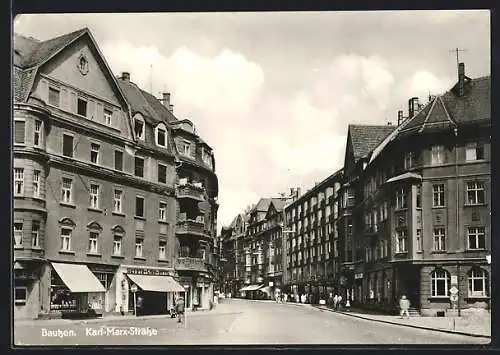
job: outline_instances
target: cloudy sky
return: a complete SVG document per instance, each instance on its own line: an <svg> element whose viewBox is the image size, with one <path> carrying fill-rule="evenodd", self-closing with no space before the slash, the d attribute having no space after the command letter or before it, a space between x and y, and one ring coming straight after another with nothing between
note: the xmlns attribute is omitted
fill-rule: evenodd
<svg viewBox="0 0 500 355"><path fill-rule="evenodd" d="M130 72L132 81L159 97L163 91L171 92L176 117L190 119L196 124L198 133L214 148L220 186L219 228L230 223L234 216L260 197L272 197L299 185L304 191L342 167L348 124L385 124L397 121L397 109L403 109L406 116L408 98L418 96L426 103L429 93L438 94L448 89L456 80L456 55L449 50L458 47L468 50L460 54L469 77L490 75L490 24L489 11L399 11L395 12L346 12L192 13L23 15L15 19L14 28L16 32L43 40L85 27L91 30L114 73Z"/></svg>

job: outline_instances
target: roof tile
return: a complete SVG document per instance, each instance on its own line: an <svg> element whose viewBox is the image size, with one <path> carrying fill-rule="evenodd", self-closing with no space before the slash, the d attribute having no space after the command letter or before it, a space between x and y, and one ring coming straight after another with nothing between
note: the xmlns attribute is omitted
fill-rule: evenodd
<svg viewBox="0 0 500 355"><path fill-rule="evenodd" d="M373 149L388 135L397 127L390 125L349 125L349 132L353 148L355 160L362 158L370 154Z"/></svg>

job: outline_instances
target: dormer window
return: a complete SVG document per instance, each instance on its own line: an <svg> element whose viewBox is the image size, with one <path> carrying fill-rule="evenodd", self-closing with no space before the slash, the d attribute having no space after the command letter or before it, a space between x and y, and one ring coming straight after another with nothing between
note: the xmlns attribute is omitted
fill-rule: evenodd
<svg viewBox="0 0 500 355"><path fill-rule="evenodd" d="M139 139L144 140L145 132L145 123L141 116L136 116L134 119L134 132L137 139Z"/></svg>
<svg viewBox="0 0 500 355"><path fill-rule="evenodd" d="M190 156L191 154L191 142L186 140L185 139L182 143L182 148L181 153L186 156Z"/></svg>
<svg viewBox="0 0 500 355"><path fill-rule="evenodd" d="M167 134L166 128L163 124L159 124L155 129L156 143L158 146L166 147L166 132Z"/></svg>
<svg viewBox="0 0 500 355"><path fill-rule="evenodd" d="M204 162L206 164L210 166L212 165L212 161L210 152L205 151L207 150L202 150L202 159Z"/></svg>

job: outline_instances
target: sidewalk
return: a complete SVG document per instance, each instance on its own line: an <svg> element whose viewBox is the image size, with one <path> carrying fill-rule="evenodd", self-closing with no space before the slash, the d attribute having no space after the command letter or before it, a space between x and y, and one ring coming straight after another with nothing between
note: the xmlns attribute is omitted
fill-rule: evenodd
<svg viewBox="0 0 500 355"><path fill-rule="evenodd" d="M486 312L480 315L470 315L459 317L433 317L413 316L409 318L402 319L398 316L390 315L384 315L369 313L362 313L362 311L352 310L347 311L337 311L337 313L362 319L403 326L422 329L479 337L491 338L491 314ZM336 312L331 309L324 306L313 306L316 308L325 311Z"/></svg>
<svg viewBox="0 0 500 355"><path fill-rule="evenodd" d="M166 318L170 319L170 315L166 314L138 316L130 315L108 314L101 318L87 319L64 319L60 318L54 319L20 319L14 321L14 326L32 325L41 326L45 325L48 326L52 325L75 324L90 324L103 323L111 321L141 320ZM201 309L194 311L188 310L188 317L195 317L208 315L231 314L235 312L221 311L219 307L215 307L213 310Z"/></svg>

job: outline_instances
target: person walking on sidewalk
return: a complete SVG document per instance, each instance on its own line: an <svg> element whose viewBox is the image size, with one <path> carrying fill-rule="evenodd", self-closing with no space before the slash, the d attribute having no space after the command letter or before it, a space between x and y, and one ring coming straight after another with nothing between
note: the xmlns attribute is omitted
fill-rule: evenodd
<svg viewBox="0 0 500 355"><path fill-rule="evenodd" d="M403 319L406 314L407 318L410 318L409 313L409 309L410 303L409 301L403 293L399 302L400 310L400 318Z"/></svg>
<svg viewBox="0 0 500 355"><path fill-rule="evenodd" d="M338 299L338 295L336 293L333 298L333 309L336 310L337 310Z"/></svg>
<svg viewBox="0 0 500 355"><path fill-rule="evenodd" d="M183 297L179 297L176 302L175 308L178 320L178 323L182 323L185 318L185 306L184 299Z"/></svg>
<svg viewBox="0 0 500 355"><path fill-rule="evenodd" d="M341 309L342 307L342 297L343 296L339 295L337 301L337 310L343 310Z"/></svg>

